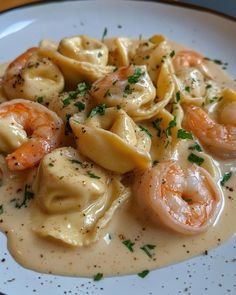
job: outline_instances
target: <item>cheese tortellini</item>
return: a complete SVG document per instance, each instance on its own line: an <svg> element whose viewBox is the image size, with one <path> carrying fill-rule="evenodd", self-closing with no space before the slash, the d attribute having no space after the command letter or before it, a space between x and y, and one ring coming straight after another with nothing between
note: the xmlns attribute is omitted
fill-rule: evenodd
<svg viewBox="0 0 236 295"><path fill-rule="evenodd" d="M63 39L58 45L54 42L49 40L45 40L40 44L39 53L42 56L50 58L60 69L62 72L66 82L68 88L74 88L79 83L85 81L89 82L93 82L96 80L113 71L114 67L107 65L108 55L108 50L106 46L102 43L92 38L88 37L81 35L83 36L79 36Z"/></svg>
<svg viewBox="0 0 236 295"><path fill-rule="evenodd" d="M61 148L55 150L49 154L41 161L34 185L34 189L37 207L40 208L40 217L37 217L36 224L34 229L39 235L52 238L73 246L82 246L87 245L97 240L102 229L107 225L114 213L128 198L130 194L130 190L122 185L119 176L112 175L92 162L88 161L72 148Z"/></svg>
<svg viewBox="0 0 236 295"><path fill-rule="evenodd" d="M51 96L60 93L64 88L64 78L60 70L55 63L54 63L47 57L42 57L38 55L38 48L32 48L23 54L15 61L9 65L5 75L3 79L3 88L6 94L9 99L20 98L28 99L33 101L37 101L38 97L43 97L45 102L46 101L50 100Z"/></svg>
<svg viewBox="0 0 236 295"><path fill-rule="evenodd" d="M107 109L103 110L104 114L95 114L94 116L90 117L83 122L79 122L75 115L70 120L70 124L76 139L78 150L84 155L106 169L119 173L125 173L136 168L146 169L150 166L151 160L149 152L151 144L151 138L144 132L140 126L136 125L132 119L121 109L111 108Z"/></svg>

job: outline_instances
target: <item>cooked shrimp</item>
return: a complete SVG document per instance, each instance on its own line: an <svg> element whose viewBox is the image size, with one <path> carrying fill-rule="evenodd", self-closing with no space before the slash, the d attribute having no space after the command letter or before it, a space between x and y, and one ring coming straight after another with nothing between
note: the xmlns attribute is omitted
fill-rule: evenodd
<svg viewBox="0 0 236 295"><path fill-rule="evenodd" d="M12 93L18 84L23 84L24 80L21 75L22 70L25 66L27 62L32 55L37 49L37 47L34 47L29 49L15 59L15 60L10 63L5 72L5 74L3 78L3 84L2 82L3 89L7 96L10 98L12 97Z"/></svg>
<svg viewBox="0 0 236 295"><path fill-rule="evenodd" d="M204 147L217 156L224 159L235 158L236 156L236 121L232 122L230 121L233 110L236 111L236 103L232 103L221 110L221 120L226 124L221 124L217 123L211 119L208 115L202 108L195 106L185 106L185 128L192 132L199 140Z"/></svg>
<svg viewBox="0 0 236 295"><path fill-rule="evenodd" d="M202 55L197 52L189 50L178 51L173 61L174 67L176 72L177 72L184 68L190 68L190 67L199 69L205 76L211 79L212 79L212 75L210 73L208 68L206 64L206 61Z"/></svg>
<svg viewBox="0 0 236 295"><path fill-rule="evenodd" d="M40 104L21 99L18 99L3 103L0 106L0 120L3 118L10 117L22 127L27 132L28 140L12 153L5 158L9 169L13 171L16 170L23 170L34 166L39 163L39 162L43 156L59 145L63 129L63 122L56 114Z"/></svg>
<svg viewBox="0 0 236 295"><path fill-rule="evenodd" d="M139 205L146 210L148 214L155 220L159 220L168 227L175 231L185 234L197 234L205 231L214 224L219 214L223 204L223 200L220 192L216 184L208 172L204 169L194 164L187 171L183 171L181 167L174 161L167 161L159 164L143 173L137 180L134 189Z"/></svg>

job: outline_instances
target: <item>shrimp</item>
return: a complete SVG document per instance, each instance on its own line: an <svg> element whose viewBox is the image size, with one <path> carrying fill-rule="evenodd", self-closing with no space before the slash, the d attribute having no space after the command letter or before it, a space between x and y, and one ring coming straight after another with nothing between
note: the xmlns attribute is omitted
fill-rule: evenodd
<svg viewBox="0 0 236 295"><path fill-rule="evenodd" d="M199 69L205 76L211 79L212 79L212 76L206 64L206 61L202 55L197 52L189 50L182 50L184 51L179 51L176 55L173 61L174 66L176 73L184 68L189 68L191 67Z"/></svg>
<svg viewBox="0 0 236 295"><path fill-rule="evenodd" d="M225 121L225 124L221 124L217 123L211 119L208 115L202 108L195 106L184 106L185 114L185 128L193 133L199 140L204 147L212 153L219 157L223 159L228 159L236 157L236 120L234 124L230 120L232 112L236 109L236 103L232 103L222 109L221 115L221 119Z"/></svg>
<svg viewBox="0 0 236 295"><path fill-rule="evenodd" d="M13 152L6 157L6 160L8 167L11 171L22 170L33 167L39 163L43 156L59 145L63 131L63 122L56 114L45 107L37 103L22 99L18 99L3 103L0 106L0 119L10 117L25 130L29 139Z"/></svg>
<svg viewBox="0 0 236 295"><path fill-rule="evenodd" d="M25 66L27 62L32 55L38 48L36 47L32 47L19 56L13 61L10 63L6 70L5 74L3 78L3 84L2 82L3 89L8 98L12 98L14 97L15 89L17 85L21 85L24 81L24 80L21 75L22 70Z"/></svg>
<svg viewBox="0 0 236 295"><path fill-rule="evenodd" d="M220 213L223 203L222 195L217 185L206 170L194 164L185 172L176 161L165 161L146 171L137 177L134 187L134 191L136 195L138 203L155 221L159 220L165 225L175 231L184 234L194 235L205 231L214 224Z"/></svg>

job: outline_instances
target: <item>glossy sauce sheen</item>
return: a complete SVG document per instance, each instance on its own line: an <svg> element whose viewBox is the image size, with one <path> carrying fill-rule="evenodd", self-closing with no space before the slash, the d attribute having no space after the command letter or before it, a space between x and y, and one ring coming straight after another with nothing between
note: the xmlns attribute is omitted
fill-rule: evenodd
<svg viewBox="0 0 236 295"><path fill-rule="evenodd" d="M134 196L116 212L108 226L103 232L102 237L98 242L86 247L69 247L37 236L32 230L32 215L37 219L35 205L33 199L28 203L28 207L16 208L12 199L23 197L25 183L31 178L34 171L26 173L12 174L9 180L4 181L0 189L0 202L5 210L0 216L0 229L7 234L9 250L18 263L26 267L41 272L77 276L93 276L100 271L105 276L137 273L146 269L153 269L190 258L197 255L204 255L207 250L215 247L231 237L236 231L235 215L236 209L236 196L234 184L236 180L235 172L223 189L225 202L223 210L217 224L206 233L195 236L184 236L173 232L161 226L154 225L149 221L138 211ZM219 68L212 64L215 74L215 80L236 90L235 82L226 76ZM234 171L236 166L233 161L221 162L215 162L220 166L222 175L230 170ZM150 250L151 258L140 248L147 244L155 245L154 249ZM122 242L128 239L134 243L132 253Z"/></svg>

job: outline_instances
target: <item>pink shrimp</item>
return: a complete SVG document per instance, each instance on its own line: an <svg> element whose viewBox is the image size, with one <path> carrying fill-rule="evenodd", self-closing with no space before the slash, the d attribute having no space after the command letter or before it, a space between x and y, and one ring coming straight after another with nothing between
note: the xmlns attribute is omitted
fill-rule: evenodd
<svg viewBox="0 0 236 295"><path fill-rule="evenodd" d="M63 122L56 114L45 107L37 103L21 99L18 99L3 103L0 106L0 120L2 118L11 117L27 132L28 140L12 153L5 158L9 169L13 171L16 170L23 170L37 165L43 156L59 145L63 130Z"/></svg>
<svg viewBox="0 0 236 295"><path fill-rule="evenodd" d="M159 164L140 175L136 181L134 188L135 195L141 208L144 208L153 220L159 220L165 225L175 231L185 234L197 234L206 231L209 227L213 225L219 215L223 202L221 194L216 184L208 172L204 169L194 164L186 172L174 161L167 161Z"/></svg>

